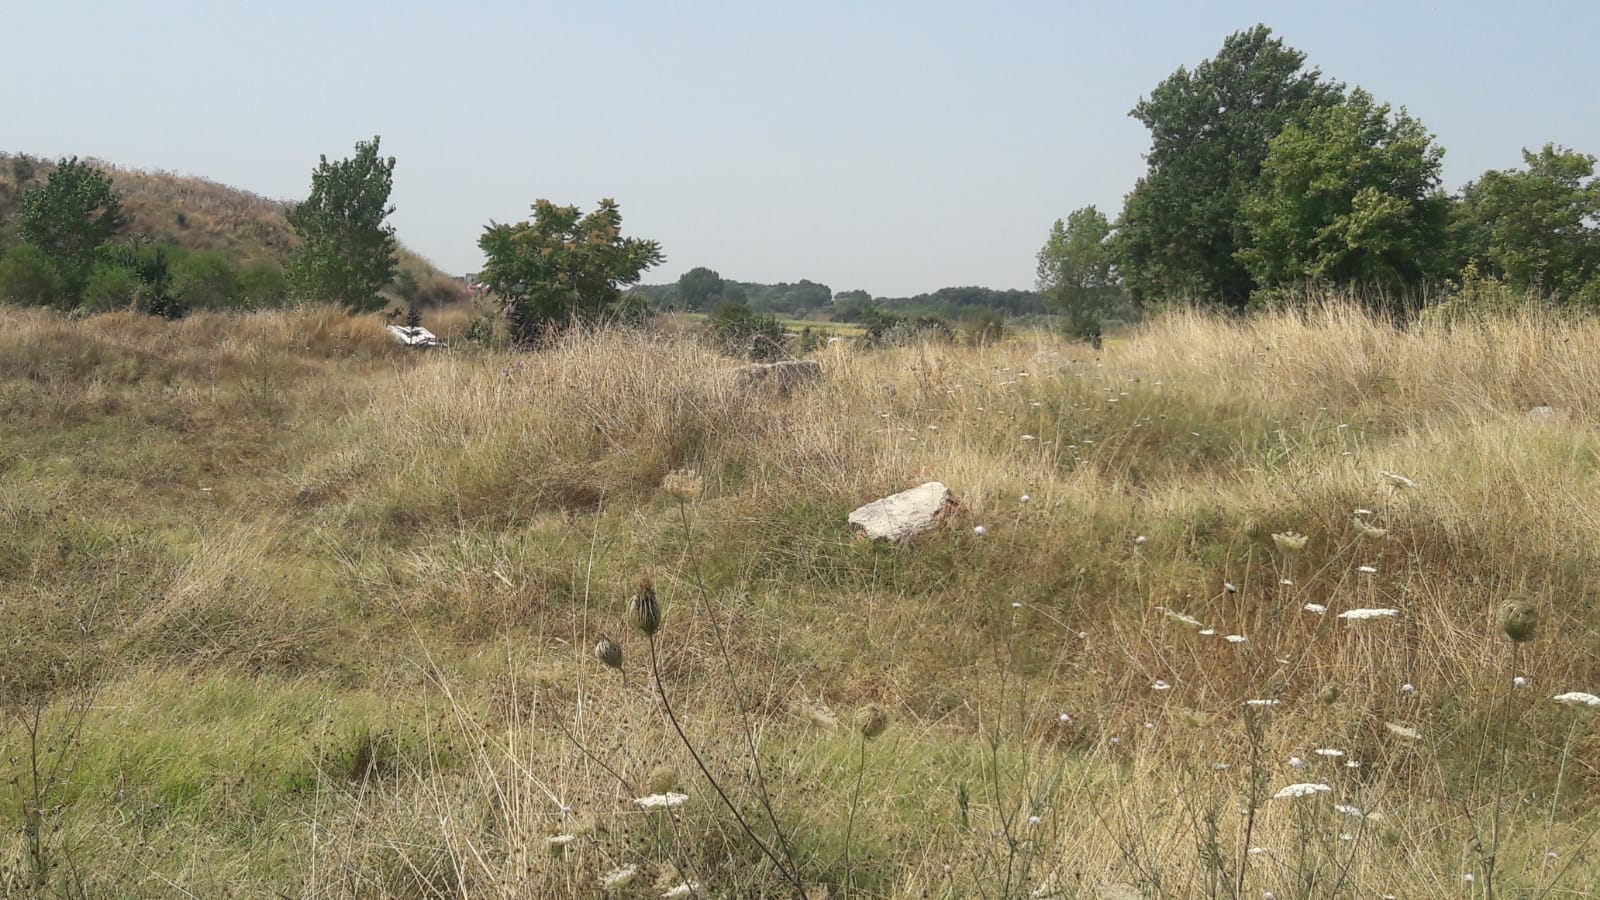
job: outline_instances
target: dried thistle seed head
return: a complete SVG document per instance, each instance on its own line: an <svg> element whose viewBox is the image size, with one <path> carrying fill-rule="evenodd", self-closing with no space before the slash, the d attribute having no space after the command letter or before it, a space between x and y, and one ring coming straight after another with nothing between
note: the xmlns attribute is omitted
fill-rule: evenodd
<svg viewBox="0 0 1600 900"><path fill-rule="evenodd" d="M1264 530L1259 520L1254 517L1250 517L1245 520L1242 525L1242 530L1245 536L1252 539L1257 539L1263 534Z"/></svg>
<svg viewBox="0 0 1600 900"><path fill-rule="evenodd" d="M663 479L662 488L665 493L678 500L689 501L699 499L703 493L703 480L694 469L677 469L668 473Z"/></svg>
<svg viewBox="0 0 1600 900"><path fill-rule="evenodd" d="M1271 537L1274 544L1281 550L1287 553L1299 552L1305 548L1309 539L1307 535L1293 531L1286 531L1279 533L1273 533Z"/></svg>
<svg viewBox="0 0 1600 900"><path fill-rule="evenodd" d="M1331 705L1337 702L1341 695L1341 690L1338 685L1329 683L1323 686L1318 693L1318 701L1326 705Z"/></svg>
<svg viewBox="0 0 1600 900"><path fill-rule="evenodd" d="M623 651L622 646L608 636L602 636L594 648L594 654L597 659L609 668L619 670L623 667Z"/></svg>
<svg viewBox="0 0 1600 900"><path fill-rule="evenodd" d="M661 626L662 618L661 609L651 580L647 577L641 580L638 590L630 600L627 615L629 624L647 636L653 636Z"/></svg>
<svg viewBox="0 0 1600 900"><path fill-rule="evenodd" d="M1538 620L1538 612L1534 606L1522 601L1507 601L1501 606L1499 622L1500 629L1513 643L1523 643L1533 639Z"/></svg>
<svg viewBox="0 0 1600 900"><path fill-rule="evenodd" d="M858 731L864 738L871 739L880 735L888 726L890 719L888 711L881 705L874 703L870 703L856 710L854 720Z"/></svg>

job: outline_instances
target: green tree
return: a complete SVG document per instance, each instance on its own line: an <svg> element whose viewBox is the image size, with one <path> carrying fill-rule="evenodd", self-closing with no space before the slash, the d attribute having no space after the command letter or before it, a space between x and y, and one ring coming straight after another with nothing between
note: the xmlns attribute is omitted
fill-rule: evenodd
<svg viewBox="0 0 1600 900"><path fill-rule="evenodd" d="M665 260L658 241L621 236L622 216L615 200L603 199L596 210L583 216L577 206L559 206L540 198L533 206L534 220L509 225L490 223L478 242L487 259L479 278L504 304L514 340L524 344L538 344L576 322L593 323L619 315L620 286L636 284L644 271Z"/></svg>
<svg viewBox="0 0 1600 900"><path fill-rule="evenodd" d="M723 295L724 283L720 274L706 267L695 267L681 275L677 283L677 296L684 309L697 310L706 308Z"/></svg>
<svg viewBox="0 0 1600 900"><path fill-rule="evenodd" d="M1431 279L1445 274L1450 200L1439 188L1442 151L1419 121L1356 88L1342 103L1311 110L1302 121L1290 122L1271 142L1256 191L1242 204L1241 215L1251 241L1236 254L1259 287L1267 291L1311 282L1376 290L1376 296L1396 303Z"/></svg>
<svg viewBox="0 0 1600 900"><path fill-rule="evenodd" d="M36 247L51 259L64 280L66 291L74 297L81 288L103 247L131 221L122 209L120 196L114 189L109 175L95 167L72 158L61 161L43 184L28 191L21 199L20 234L24 241Z"/></svg>
<svg viewBox="0 0 1600 900"><path fill-rule="evenodd" d="M1239 229L1239 207L1254 190L1271 141L1288 123L1315 108L1336 103L1344 91L1341 85L1323 80L1319 70L1303 68L1305 55L1272 36L1270 28L1261 25L1230 35L1215 58L1201 62L1193 71L1179 68L1130 112L1152 132L1147 173L1128 195L1113 244L1118 271L1130 296L1139 303L1186 297L1213 300L1238 309L1246 304L1255 284L1235 253L1249 242Z"/></svg>
<svg viewBox="0 0 1600 900"><path fill-rule="evenodd" d="M385 305L378 292L393 279L397 265L395 230L384 221L395 209L389 202L393 181L394 157L379 157L380 138L375 136L371 142L357 142L354 157L331 163L324 154L312 175L312 188L308 199L289 210L288 219L302 243L291 256L287 273L296 293L306 299L341 304L358 311L373 311Z"/></svg>
<svg viewBox="0 0 1600 900"><path fill-rule="evenodd" d="M1037 288L1049 306L1061 313L1071 316L1102 316L1117 293L1117 279L1111 251L1112 226L1107 218L1094 205L1072 211L1065 222L1056 219L1045 244L1037 254Z"/></svg>
<svg viewBox="0 0 1600 900"><path fill-rule="evenodd" d="M1600 295L1600 178L1595 178L1595 157L1547 144L1537 154L1523 150L1524 170L1490 171L1464 188L1457 216L1463 255L1481 261L1515 288L1525 290L1543 290L1574 296L1587 293Z"/></svg>

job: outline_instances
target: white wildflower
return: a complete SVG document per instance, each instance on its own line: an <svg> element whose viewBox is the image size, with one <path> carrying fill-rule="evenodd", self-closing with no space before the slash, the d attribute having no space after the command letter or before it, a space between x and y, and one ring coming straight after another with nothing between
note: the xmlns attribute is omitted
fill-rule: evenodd
<svg viewBox="0 0 1600 900"><path fill-rule="evenodd" d="M1318 748L1314 750L1315 754L1328 758L1339 758L1345 755L1344 751L1333 748Z"/></svg>
<svg viewBox="0 0 1600 900"><path fill-rule="evenodd" d="M1159 606L1154 608L1165 616L1174 620L1193 627L1200 627L1203 623L1199 620L1191 616L1181 612L1164 607Z"/></svg>
<svg viewBox="0 0 1600 900"><path fill-rule="evenodd" d="M1357 818L1365 818L1367 814L1364 811L1357 807L1345 804L1336 804L1332 808L1337 812L1349 816Z"/></svg>
<svg viewBox="0 0 1600 900"><path fill-rule="evenodd" d="M1583 705L1593 708L1600 708L1600 696L1585 692L1567 692L1557 695L1553 698L1555 702L1566 704Z"/></svg>
<svg viewBox="0 0 1600 900"><path fill-rule="evenodd" d="M1403 683L1400 687L1400 691L1405 694L1413 694L1416 690L1414 685L1410 683Z"/></svg>
<svg viewBox="0 0 1600 900"><path fill-rule="evenodd" d="M1261 708L1264 707L1272 707L1280 705L1281 701L1277 699L1249 699L1244 701L1244 706Z"/></svg>
<svg viewBox="0 0 1600 900"><path fill-rule="evenodd" d="M1397 736L1407 740L1419 740L1421 736L1420 732L1414 728L1391 722L1386 722L1385 726L1389 731Z"/></svg>
<svg viewBox="0 0 1600 900"><path fill-rule="evenodd" d="M562 847L572 842L576 839L576 835L572 834L559 834L547 838L547 845L554 847Z"/></svg>
<svg viewBox="0 0 1600 900"><path fill-rule="evenodd" d="M1170 689L1170 684L1160 679L1158 679L1151 684L1151 689L1155 691L1165 691Z"/></svg>
<svg viewBox="0 0 1600 900"><path fill-rule="evenodd" d="M1225 635L1225 640L1230 643L1239 644L1244 643L1248 640L1245 636L1237 634L1231 634L1226 636Z"/></svg>
<svg viewBox="0 0 1600 900"><path fill-rule="evenodd" d="M1286 786L1273 795L1273 799L1293 799L1313 796L1320 793L1331 792L1331 788L1326 784L1316 783L1297 783Z"/></svg>
<svg viewBox="0 0 1600 900"><path fill-rule="evenodd" d="M1526 686L1528 682L1527 678L1521 675L1513 677L1513 686L1518 688Z"/></svg>
<svg viewBox="0 0 1600 900"><path fill-rule="evenodd" d="M1304 610L1321 616L1327 612L1327 606L1316 603L1306 603L1303 607Z"/></svg>
<svg viewBox="0 0 1600 900"><path fill-rule="evenodd" d="M1343 619L1355 621L1398 617L1400 611L1390 608L1359 608L1340 613L1337 617Z"/></svg>
<svg viewBox="0 0 1600 900"><path fill-rule="evenodd" d="M1305 765L1305 761L1301 758L1297 756L1291 756L1287 762L1290 768L1295 769L1301 768Z"/></svg>
<svg viewBox="0 0 1600 900"><path fill-rule="evenodd" d="M1141 545L1145 544L1148 540L1147 536L1140 534L1134 540L1135 545Z"/></svg>
<svg viewBox="0 0 1600 900"><path fill-rule="evenodd" d="M1373 510L1362 508L1358 508L1354 511L1357 516L1369 516L1374 514Z"/></svg>
<svg viewBox="0 0 1600 900"><path fill-rule="evenodd" d="M661 794L654 794L635 799L633 803L643 809L660 809L673 808L683 805L689 797L684 793L668 792Z"/></svg>
<svg viewBox="0 0 1600 900"><path fill-rule="evenodd" d="M977 536L982 537L988 534L988 529L982 525L978 525L974 527L973 532Z"/></svg>
<svg viewBox="0 0 1600 900"><path fill-rule="evenodd" d="M1417 482L1403 475L1387 471L1380 471L1380 475L1397 487L1414 489L1420 487Z"/></svg>
<svg viewBox="0 0 1600 900"><path fill-rule="evenodd" d="M663 900L671 900L671 898L678 898L689 897L700 890L700 886L698 882L683 882L665 892L660 895Z"/></svg>
<svg viewBox="0 0 1600 900"><path fill-rule="evenodd" d="M1369 565L1358 566L1357 571L1364 574L1376 574L1378 570L1374 567Z"/></svg>
<svg viewBox="0 0 1600 900"><path fill-rule="evenodd" d="M1224 590L1229 593L1235 593L1239 590L1236 585L1230 581L1224 581Z"/></svg>
<svg viewBox="0 0 1600 900"><path fill-rule="evenodd" d="M629 864L613 870L601 876L600 883L603 890L617 890L627 886L638 875L639 869L636 864Z"/></svg>
<svg viewBox="0 0 1600 900"><path fill-rule="evenodd" d="M1199 631L1198 634L1204 636L1214 636L1218 633L1216 629L1212 628L1204 628Z"/></svg>

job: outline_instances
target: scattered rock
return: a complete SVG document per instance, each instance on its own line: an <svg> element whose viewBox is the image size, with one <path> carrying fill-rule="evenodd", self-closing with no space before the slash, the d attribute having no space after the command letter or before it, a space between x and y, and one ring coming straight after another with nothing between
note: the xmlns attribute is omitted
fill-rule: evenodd
<svg viewBox="0 0 1600 900"><path fill-rule="evenodd" d="M395 325L388 325L386 329L393 339L399 343L412 347L427 348L442 346L442 342L432 333L428 329L421 327L410 327Z"/></svg>
<svg viewBox="0 0 1600 900"><path fill-rule="evenodd" d="M800 386L822 379L822 368L819 362L812 360L787 360L771 363L754 363L742 366L734 370L734 384L742 390L772 390L780 396L787 396Z"/></svg>
<svg viewBox="0 0 1600 900"><path fill-rule="evenodd" d="M947 487L939 482L929 482L912 489L895 494L860 507L849 514L848 521L854 534L861 538L902 541L937 527L954 513L958 506Z"/></svg>

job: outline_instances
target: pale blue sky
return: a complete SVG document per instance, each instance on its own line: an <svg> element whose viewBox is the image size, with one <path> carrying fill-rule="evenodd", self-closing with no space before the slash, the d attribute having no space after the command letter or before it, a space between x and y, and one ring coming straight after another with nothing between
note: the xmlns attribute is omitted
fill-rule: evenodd
<svg viewBox="0 0 1600 900"><path fill-rule="evenodd" d="M6 86L0 149L49 156L78 155L202 176L282 199L304 197L319 152L338 158L375 133L397 159L394 222L403 241L452 272L478 267L477 238L486 222L522 220L536 197L589 206L604 195L621 202L627 232L661 240L669 261L645 280L663 282L698 264L747 281L812 280L894 296L962 284L1031 287L1036 253L1054 219L1092 202L1114 216L1142 167L1148 134L1125 113L1172 70L1211 56L1229 33L1263 21L1329 75L1410 109L1442 142L1447 187L1520 162L1519 149L1552 141L1600 155L1600 78L1594 64L1600 5L1592 2L1049 3L763 2L222 2L98 3L51 0L5 10L0 83Z"/></svg>

